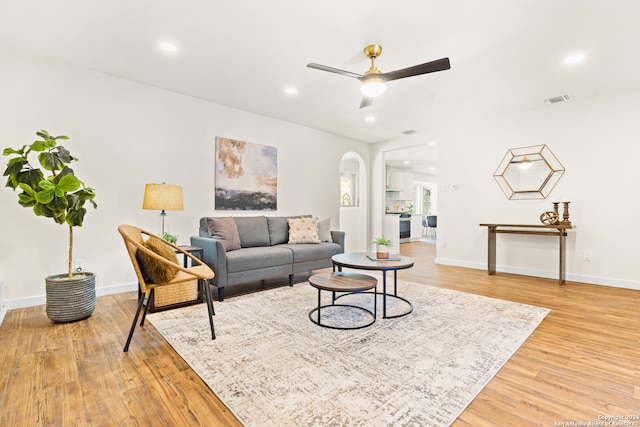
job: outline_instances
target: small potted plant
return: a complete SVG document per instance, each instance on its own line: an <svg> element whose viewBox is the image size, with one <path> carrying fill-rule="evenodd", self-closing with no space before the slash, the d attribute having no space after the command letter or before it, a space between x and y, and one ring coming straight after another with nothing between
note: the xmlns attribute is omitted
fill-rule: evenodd
<svg viewBox="0 0 640 427"><path fill-rule="evenodd" d="M376 257L382 259L389 259L389 248L394 245L391 240L387 238L383 235L375 238L373 242L376 246Z"/></svg>
<svg viewBox="0 0 640 427"><path fill-rule="evenodd" d="M165 231L162 237L163 237L163 239L171 243L176 244L177 244L178 235L174 235L170 233Z"/></svg>
<svg viewBox="0 0 640 427"><path fill-rule="evenodd" d="M8 177L6 186L12 189L21 191L18 195L20 205L31 210L35 215L53 219L57 224L69 226L68 273L46 276L47 316L54 322L69 322L89 317L95 309L95 274L87 272L74 273L72 268L73 256L73 227L82 226L86 212L85 203L89 202L96 208L94 189L88 187L74 175L74 171L67 165L76 160L67 149L57 144L59 140L68 140L67 136L52 136L44 129L35 134L41 138L30 145L25 145L18 149L6 148L2 151L4 156L11 156L3 175ZM33 153L37 153L38 165L31 164L28 157Z"/></svg>

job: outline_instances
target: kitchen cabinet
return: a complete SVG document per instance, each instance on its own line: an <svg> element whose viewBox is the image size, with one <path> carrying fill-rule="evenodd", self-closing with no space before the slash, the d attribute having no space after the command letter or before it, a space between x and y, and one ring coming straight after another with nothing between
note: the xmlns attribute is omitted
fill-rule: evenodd
<svg viewBox="0 0 640 427"><path fill-rule="evenodd" d="M390 174L389 183L389 188L397 191L395 198L398 200L413 200L413 181L414 179L413 174L402 172L394 172Z"/></svg>

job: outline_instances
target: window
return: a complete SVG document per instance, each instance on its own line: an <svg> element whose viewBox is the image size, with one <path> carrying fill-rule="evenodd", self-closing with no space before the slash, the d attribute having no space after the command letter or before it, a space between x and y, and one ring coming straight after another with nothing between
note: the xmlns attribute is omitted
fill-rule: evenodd
<svg viewBox="0 0 640 427"><path fill-rule="evenodd" d="M431 191L429 188L425 187L421 187L422 189L422 214L425 215L430 215L431 213Z"/></svg>

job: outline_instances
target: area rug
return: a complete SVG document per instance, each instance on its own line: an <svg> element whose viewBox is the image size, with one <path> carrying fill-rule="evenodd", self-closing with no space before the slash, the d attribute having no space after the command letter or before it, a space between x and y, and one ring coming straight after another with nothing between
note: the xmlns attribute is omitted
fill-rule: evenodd
<svg viewBox="0 0 640 427"><path fill-rule="evenodd" d="M211 340L205 304L151 314L147 318L245 426L445 426L452 423L530 335L549 312L546 308L521 304L399 280L398 294L412 302L414 309L409 315L393 319L382 319L382 302L379 296L376 323L364 329L344 331L320 327L310 321L308 312L317 305L317 290L306 283L230 298L215 304L215 325L217 340ZM354 309L327 309L320 320L343 325L363 320ZM341 301L373 307L373 294L345 296ZM388 298L387 315L399 314L410 308L401 300ZM323 291L323 303L329 303L330 294Z"/></svg>

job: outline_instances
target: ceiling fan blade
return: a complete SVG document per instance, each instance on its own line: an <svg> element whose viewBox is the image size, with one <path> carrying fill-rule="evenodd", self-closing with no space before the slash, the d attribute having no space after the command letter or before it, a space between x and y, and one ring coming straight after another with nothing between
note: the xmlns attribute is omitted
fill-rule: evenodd
<svg viewBox="0 0 640 427"><path fill-rule="evenodd" d="M382 74L382 78L386 81L389 81L428 73L446 70L450 69L450 63L449 58L444 58L437 60L414 66Z"/></svg>
<svg viewBox="0 0 640 427"><path fill-rule="evenodd" d="M363 77L363 75L331 67L319 64L313 63L308 63L307 67L330 72L345 76L359 79L359 78Z"/></svg>
<svg viewBox="0 0 640 427"><path fill-rule="evenodd" d="M360 109L371 106L373 102L373 97L371 97L363 96L362 101L361 99Z"/></svg>

